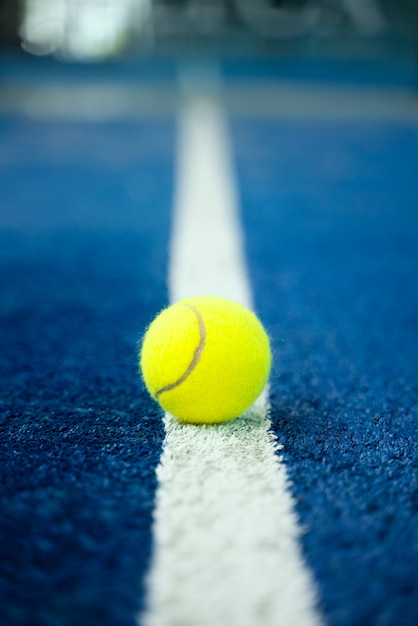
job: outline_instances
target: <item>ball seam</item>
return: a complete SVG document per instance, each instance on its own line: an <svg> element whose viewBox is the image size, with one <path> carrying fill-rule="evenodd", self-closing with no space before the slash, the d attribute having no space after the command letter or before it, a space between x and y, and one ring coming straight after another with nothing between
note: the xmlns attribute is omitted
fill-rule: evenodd
<svg viewBox="0 0 418 626"><path fill-rule="evenodd" d="M199 362L206 343L206 330L202 316L199 310L191 304L183 304L186 306L196 315L199 327L199 343L194 352L193 358L185 372L174 382L164 386L156 391L155 396L158 399L161 394L172 390L181 385L190 375L196 367Z"/></svg>

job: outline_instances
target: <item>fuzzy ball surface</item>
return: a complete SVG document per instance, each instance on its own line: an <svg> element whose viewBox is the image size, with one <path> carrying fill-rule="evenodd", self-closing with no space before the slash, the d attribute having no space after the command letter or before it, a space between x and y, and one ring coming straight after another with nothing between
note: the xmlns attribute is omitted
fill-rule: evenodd
<svg viewBox="0 0 418 626"><path fill-rule="evenodd" d="M193 423L219 423L238 417L254 402L263 390L268 380L272 359L269 339L263 326L254 313L241 305L227 299L215 296L200 296L182 300L163 310L154 320L145 333L140 353L140 366L145 384L152 397L159 402L163 409L184 422Z"/></svg>

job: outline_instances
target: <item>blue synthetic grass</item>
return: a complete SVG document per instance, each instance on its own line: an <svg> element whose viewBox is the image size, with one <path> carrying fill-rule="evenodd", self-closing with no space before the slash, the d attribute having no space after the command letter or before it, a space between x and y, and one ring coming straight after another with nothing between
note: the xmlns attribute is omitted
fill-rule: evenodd
<svg viewBox="0 0 418 626"><path fill-rule="evenodd" d="M403 124L371 122L320 123L247 120L234 122L232 127L249 265L257 309L271 334L275 357L271 388L273 429L284 446L283 450L301 523L306 532L302 541L304 554L319 586L320 606L327 624L338 626L411 626L418 623L418 386L418 188L416 182L418 155L418 128Z"/></svg>
<svg viewBox="0 0 418 626"><path fill-rule="evenodd" d="M0 450L0 624L6 626L29 626L133 625L135 612L141 608L143 581L151 546L150 524L156 484L155 467L159 458L163 435L161 412L143 389L137 370L137 343L146 325L167 301L166 275L172 184L174 126L171 120L107 125L40 123L7 119L1 121L0 134L3 155L1 197L0 238L1 331L0 340L1 445Z"/></svg>

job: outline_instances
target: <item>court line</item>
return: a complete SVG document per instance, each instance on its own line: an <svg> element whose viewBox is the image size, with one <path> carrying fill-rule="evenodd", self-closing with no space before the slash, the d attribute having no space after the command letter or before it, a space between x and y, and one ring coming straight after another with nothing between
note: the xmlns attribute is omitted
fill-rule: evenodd
<svg viewBox="0 0 418 626"><path fill-rule="evenodd" d="M411 89L401 89L337 86L329 86L318 83L293 83L282 81L268 83L259 81L253 83L243 82L224 88L221 98L227 110L244 117L256 115L270 118L328 120L363 120L401 121L413 124L418 124L418 95ZM179 107L180 96L172 85L149 86L139 85L112 85L106 82L87 85L59 83L46 83L41 86L18 86L2 85L0 91L0 114L17 113L33 119L51 119L84 121L91 123L123 118L136 119L142 117L155 117L169 115Z"/></svg>
<svg viewBox="0 0 418 626"><path fill-rule="evenodd" d="M182 424L167 414L165 418L166 437L161 462L157 471L159 486L157 491L154 530L155 548L147 583L147 610L137 621L143 626L298 626L320 626L321 620L317 612L314 583L301 555L298 541L301 533L294 511L284 464L277 454L280 447L269 428L267 395L265 393L242 418L221 425L201 426ZM252 302L246 271L225 123L216 95L201 95L192 72L185 69L182 76L184 100L179 122L178 168L171 255L170 290L171 302L191 295L214 294L229 297L251 308Z"/></svg>
<svg viewBox="0 0 418 626"><path fill-rule="evenodd" d="M297 119L323 121L365 120L374 121L418 123L418 93L410 88L398 89L357 86L326 86L317 82L298 84L281 81L277 83L268 83L258 82L250 85L243 83L229 90L226 100L229 109L232 113L246 117L256 114L263 117L272 118Z"/></svg>

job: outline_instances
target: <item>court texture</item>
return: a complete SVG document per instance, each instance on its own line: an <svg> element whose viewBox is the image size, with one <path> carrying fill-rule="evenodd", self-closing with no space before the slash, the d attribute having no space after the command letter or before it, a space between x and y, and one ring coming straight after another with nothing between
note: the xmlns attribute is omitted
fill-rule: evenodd
<svg viewBox="0 0 418 626"><path fill-rule="evenodd" d="M46 59L4 56L0 68L0 454L0 626L418 626L418 467L417 450L418 296L418 107L416 67L403 61L282 58L220 59L161 58L79 65ZM268 389L245 415L229 423L213 426L183 425L162 411L148 395L139 376L137 353L145 328L162 308L186 295L221 294L255 309L271 337L274 362Z"/></svg>

